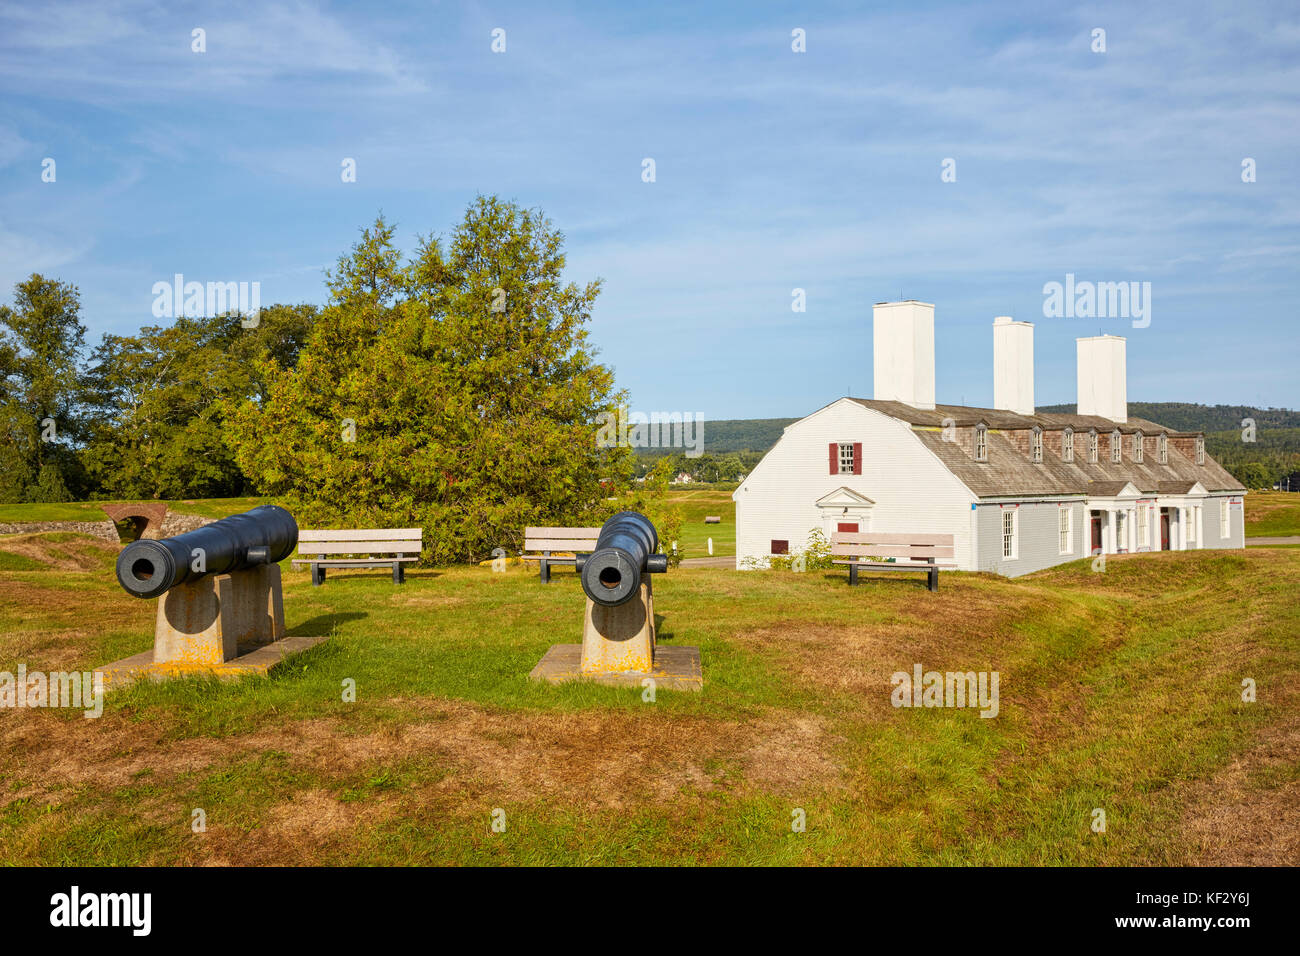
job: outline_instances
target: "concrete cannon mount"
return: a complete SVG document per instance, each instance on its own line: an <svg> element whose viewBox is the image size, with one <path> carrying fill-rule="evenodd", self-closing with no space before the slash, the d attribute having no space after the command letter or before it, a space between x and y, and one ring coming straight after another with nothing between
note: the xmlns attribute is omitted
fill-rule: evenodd
<svg viewBox="0 0 1300 956"><path fill-rule="evenodd" d="M653 680L656 689L701 691L703 684L700 654L698 647L657 646L650 579L647 575L640 585L640 591L624 604L613 606L598 605L588 597L584 617L583 644L554 644L530 673L530 679L556 683L585 679L608 685L638 687L647 679Z"/></svg>
<svg viewBox="0 0 1300 956"><path fill-rule="evenodd" d="M267 673L285 658L327 640L326 636L286 637L285 630L280 566L272 564L226 574L207 575L194 583L180 584L158 598L154 648L96 669L108 689L142 678L158 679L205 674L224 678Z"/></svg>

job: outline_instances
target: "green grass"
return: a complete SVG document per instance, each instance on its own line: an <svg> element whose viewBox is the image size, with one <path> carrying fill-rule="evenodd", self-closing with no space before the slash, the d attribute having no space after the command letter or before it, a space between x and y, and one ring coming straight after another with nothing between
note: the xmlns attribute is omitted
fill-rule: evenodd
<svg viewBox="0 0 1300 956"><path fill-rule="evenodd" d="M1269 537L1300 536L1300 492L1252 491L1245 496L1245 537Z"/></svg>
<svg viewBox="0 0 1300 956"><path fill-rule="evenodd" d="M633 689L531 684L526 674L552 643L578 641L584 600L571 573L542 586L532 574L463 567L412 571L398 588L381 572L337 574L313 589L302 572L287 575L285 606L290 634L330 634L330 639L265 677L227 683L193 678L113 692L99 721L66 711L9 711L1 743L0 836L13 863L76 864L318 863L333 864L811 864L818 863L1158 865L1197 861L1185 817L1223 812L1201 804L1217 775L1287 723L1300 666L1300 606L1293 599L1300 554L1199 551L1113 558L1100 575L1084 561L1015 580L968 574L945 575L938 595L901 576L879 576L851 590L841 574L676 569L654 582L660 641L700 647L706 684L703 694L660 692L652 705ZM150 647L154 605L120 593L106 552L85 572L0 569L0 670L88 668ZM974 710L892 708L888 675L918 663L932 670L996 670L1001 678L1000 714L985 720ZM1294 761L1250 774L1248 799L1269 801L1300 772ZM1259 702L1240 701L1242 676L1258 681ZM1088 829L1096 807L1107 810L1107 834ZM193 809L206 812L207 833L191 831ZM794 810L806 813L807 832L791 832ZM355 681L356 703L342 701L344 681ZM505 811L506 831L490 828L495 809ZM693 498L702 515L717 503ZM1233 832L1243 846L1260 836Z"/></svg>
<svg viewBox="0 0 1300 956"><path fill-rule="evenodd" d="M699 489L684 489L674 488L669 492L672 503L681 508L683 515L683 523L678 542L686 558L708 557L707 539L713 538L713 556L731 556L735 554L735 507L729 490ZM705 516L719 516L723 521L719 524L705 524Z"/></svg>
<svg viewBox="0 0 1300 956"><path fill-rule="evenodd" d="M0 504L0 523L84 521L103 521L108 519L99 502L69 502L65 503L13 504ZM166 501L170 510L212 518L219 518L244 511L266 502L266 499L251 497L195 500L191 499Z"/></svg>

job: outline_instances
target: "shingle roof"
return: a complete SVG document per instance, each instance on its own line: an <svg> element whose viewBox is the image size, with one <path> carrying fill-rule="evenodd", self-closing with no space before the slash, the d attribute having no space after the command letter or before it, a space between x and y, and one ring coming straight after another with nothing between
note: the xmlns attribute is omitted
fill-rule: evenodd
<svg viewBox="0 0 1300 956"><path fill-rule="evenodd" d="M1147 435L1192 436L1200 433L1177 432L1143 419L1130 419L1122 425L1101 417L1058 414L1019 415L1008 411L938 404L934 410L917 409L900 402L853 399L856 403L914 425L914 434L978 497L1028 496L1069 494L1114 495L1129 481L1145 494L1184 494L1198 480L1207 491L1244 492L1244 487L1207 454L1201 466L1180 452L1173 442L1168 443L1168 464L1161 465L1149 454L1143 463L1133 462L1127 455L1121 463L1112 463L1104 449L1097 463L1087 463L1086 453L1076 447L1074 463L1066 463L1050 449L1044 449L1043 461L1035 464L1002 431L1039 427L1057 431L1068 425L1077 432L1095 428L1104 435L1117 428L1126 435L1141 430ZM982 421L988 425L987 462L977 462L959 443L942 438L945 419L950 419L959 427L970 427Z"/></svg>
<svg viewBox="0 0 1300 956"><path fill-rule="evenodd" d="M1068 425L1077 432L1095 428L1100 433L1108 433L1117 429L1123 434L1132 434L1139 430L1150 436L1164 432L1172 437L1185 437L1201 434L1197 432L1180 432L1141 418L1130 417L1126 423L1117 423L1105 417L1058 413L1040 413L1026 416L1011 411L967 406L937 405L933 410L916 408L901 402L851 398L852 401L915 425L942 427L947 419L951 419L957 427L972 426L982 421L991 428L1016 429L1029 429L1037 425L1045 429L1062 429Z"/></svg>

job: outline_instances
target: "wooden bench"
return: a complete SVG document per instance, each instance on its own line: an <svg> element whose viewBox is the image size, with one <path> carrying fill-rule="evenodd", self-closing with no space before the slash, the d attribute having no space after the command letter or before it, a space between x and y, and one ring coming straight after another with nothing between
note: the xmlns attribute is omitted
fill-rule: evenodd
<svg viewBox="0 0 1300 956"><path fill-rule="evenodd" d="M927 572L927 587L932 592L938 592L938 570L956 568L956 563L938 563L936 559L954 557L954 536L949 534L911 534L864 532L836 532L832 534L831 553L834 564L848 565L849 571L849 585L858 585L858 568L878 570L923 570ZM880 560L893 557L895 561Z"/></svg>
<svg viewBox="0 0 1300 956"><path fill-rule="evenodd" d="M597 527L526 527L524 551L541 553L523 554L521 560L528 561L535 560L539 562L541 582L550 583L550 567L554 564L575 564L576 554L593 552L601 530ZM571 552L573 556L555 556L555 552Z"/></svg>
<svg viewBox="0 0 1300 956"><path fill-rule="evenodd" d="M404 584L404 564L419 561L422 544L422 528L407 529L301 530L299 534L298 554L304 556L293 560L292 565L310 564L313 586L320 586L325 578L327 568L373 568L392 567L393 584Z"/></svg>

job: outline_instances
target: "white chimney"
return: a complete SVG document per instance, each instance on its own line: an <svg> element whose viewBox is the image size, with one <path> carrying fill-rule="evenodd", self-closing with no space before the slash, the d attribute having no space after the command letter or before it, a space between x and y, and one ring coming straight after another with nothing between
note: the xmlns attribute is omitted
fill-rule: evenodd
<svg viewBox="0 0 1300 956"><path fill-rule="evenodd" d="M1127 422L1126 375L1126 338L1118 336L1101 335L1077 339L1077 376L1078 414L1083 415L1097 415L1119 423Z"/></svg>
<svg viewBox="0 0 1300 956"><path fill-rule="evenodd" d="M1034 415L1033 338L1033 323L1013 321L1012 317L1000 316L994 320L994 408L1026 415Z"/></svg>
<svg viewBox="0 0 1300 956"><path fill-rule="evenodd" d="M917 408L931 409L935 407L934 340L934 305L909 300L904 302L876 303L873 310L874 399L899 401Z"/></svg>

